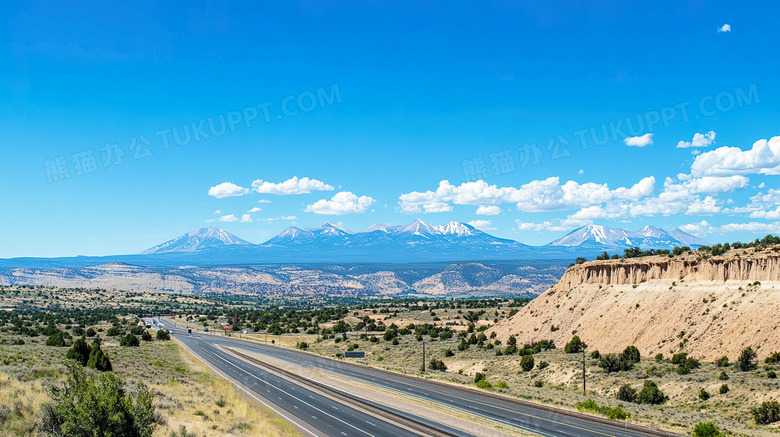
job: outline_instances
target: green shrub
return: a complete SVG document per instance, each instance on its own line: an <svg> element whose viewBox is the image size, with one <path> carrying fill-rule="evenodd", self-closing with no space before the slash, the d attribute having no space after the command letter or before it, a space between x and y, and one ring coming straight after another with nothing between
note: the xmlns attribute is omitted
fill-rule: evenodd
<svg viewBox="0 0 780 437"><path fill-rule="evenodd" d="M533 369L535 365L535 361L532 355L527 355L522 357L520 364L522 369L527 372Z"/></svg>
<svg viewBox="0 0 780 437"><path fill-rule="evenodd" d="M661 404L665 402L668 398L657 386L654 382L650 380L646 380L644 383L643 389L640 391L637 397L637 402L641 404Z"/></svg>
<svg viewBox="0 0 780 437"><path fill-rule="evenodd" d="M48 337L46 342L46 346L61 347L66 347L67 345L62 332L58 332Z"/></svg>
<svg viewBox="0 0 780 437"><path fill-rule="evenodd" d="M634 346L628 346L622 353L621 355L624 360L634 363L639 363L641 359L640 351Z"/></svg>
<svg viewBox="0 0 780 437"><path fill-rule="evenodd" d="M723 356L715 361L716 366L719 367L728 367L730 364L729 360L727 356Z"/></svg>
<svg viewBox="0 0 780 437"><path fill-rule="evenodd" d="M753 370L756 368L755 360L756 358L756 354L753 350L752 347L748 347L741 353L737 361L737 366L741 371L745 372Z"/></svg>
<svg viewBox="0 0 780 437"><path fill-rule="evenodd" d="M127 347L136 347L140 346L140 342L138 338L133 334L132 333L128 333L128 334L120 339L120 346Z"/></svg>
<svg viewBox="0 0 780 437"><path fill-rule="evenodd" d="M773 352L772 354L765 359L765 363L768 364L775 364L780 363L780 352Z"/></svg>
<svg viewBox="0 0 780 437"><path fill-rule="evenodd" d="M163 329L159 329L156 333L156 339L161 341L170 340L170 334L164 330Z"/></svg>
<svg viewBox="0 0 780 437"><path fill-rule="evenodd" d="M751 412L757 424L768 424L780 421L780 404L776 401L765 401L758 407L751 408Z"/></svg>
<svg viewBox="0 0 780 437"><path fill-rule="evenodd" d="M444 356L446 357L450 357L455 355L453 351L449 348L448 348L444 350Z"/></svg>
<svg viewBox="0 0 780 437"><path fill-rule="evenodd" d="M480 388L481 389L488 389L492 388L492 386L488 381L487 379L483 379L477 382L476 383L476 387Z"/></svg>
<svg viewBox="0 0 780 437"><path fill-rule="evenodd" d="M591 358L595 359L599 359L601 356L600 352L597 350L595 350L590 354Z"/></svg>
<svg viewBox="0 0 780 437"><path fill-rule="evenodd" d="M776 372L771 370L767 372L767 377L771 379L776 379L777 377Z"/></svg>
<svg viewBox="0 0 780 437"><path fill-rule="evenodd" d="M718 377L719 380L728 380L729 378L728 374L724 371L721 371L721 372Z"/></svg>
<svg viewBox="0 0 780 437"><path fill-rule="evenodd" d="M111 336L118 336L122 334L122 330L121 332L117 327L112 327L107 330L106 335Z"/></svg>
<svg viewBox="0 0 780 437"><path fill-rule="evenodd" d="M657 353L654 358L656 362L663 362L664 358L663 354L661 353Z"/></svg>
<svg viewBox="0 0 780 437"><path fill-rule="evenodd" d="M671 363L677 365L684 363L687 358L688 354L683 352L675 354L674 354L671 359Z"/></svg>
<svg viewBox="0 0 780 437"><path fill-rule="evenodd" d="M637 391L628 384L625 384L618 389L617 395L617 399L623 401L632 403L636 401L637 397Z"/></svg>
<svg viewBox="0 0 780 437"><path fill-rule="evenodd" d="M565 346L564 351L566 353L578 353L583 351L587 346L579 337L575 335Z"/></svg>
<svg viewBox="0 0 780 437"><path fill-rule="evenodd" d="M631 415L628 413L619 406L613 408L605 406L600 406L592 399L585 400L587 401L577 403L576 407L580 412L584 411L601 414L613 420L627 420Z"/></svg>
<svg viewBox="0 0 780 437"><path fill-rule="evenodd" d="M446 365L442 360L438 359L432 358L429 363L429 368L432 370L444 371L448 370Z"/></svg>
<svg viewBox="0 0 780 437"><path fill-rule="evenodd" d="M699 400L700 398L703 402L704 401L708 400L711 396L707 391L705 388L701 388L699 394Z"/></svg>
<svg viewBox="0 0 780 437"><path fill-rule="evenodd" d="M91 328L91 327L86 331L85 335L88 337L93 337L97 335L97 333L94 328Z"/></svg>
<svg viewBox="0 0 780 437"><path fill-rule="evenodd" d="M538 371L539 370L542 370L548 367L549 367L549 363L546 361L540 361L537 366Z"/></svg>
<svg viewBox="0 0 780 437"><path fill-rule="evenodd" d="M93 342L91 348L90 354L87 363L87 367L95 369L103 372L112 370L112 365L107 354L103 352L100 346L99 338L96 338Z"/></svg>
<svg viewBox="0 0 780 437"><path fill-rule="evenodd" d="M66 358L74 360L82 366L86 366L89 359L90 353L90 347L86 342L84 338L78 338L74 343L72 347L68 350L66 354Z"/></svg>
<svg viewBox="0 0 780 437"><path fill-rule="evenodd" d="M729 388L727 384L722 384L720 388L719 389L719 393L722 394L726 394L729 392Z"/></svg>
<svg viewBox="0 0 780 437"><path fill-rule="evenodd" d="M609 354L603 355L600 357L598 365L602 368L609 373L632 370L635 362L625 359L622 354L620 355L611 353Z"/></svg>
<svg viewBox="0 0 780 437"><path fill-rule="evenodd" d="M138 394L135 400L125 394L123 380L111 372L102 373L99 377L87 376L81 366L74 362L66 362L68 375L64 387L52 386L48 391L54 402L42 405L41 431L48 435L86 436L128 436L151 437L155 425L152 393L140 383L137 387Z"/></svg>
<svg viewBox="0 0 780 437"><path fill-rule="evenodd" d="M296 344L296 348L301 350L305 350L309 348L309 346L307 342L299 342Z"/></svg>
<svg viewBox="0 0 780 437"><path fill-rule="evenodd" d="M475 383L477 383L482 380L486 379L486 375L485 374L481 372L477 372L475 375L474 380Z"/></svg>
<svg viewBox="0 0 780 437"><path fill-rule="evenodd" d="M695 426L692 435L695 437L722 437L724 436L717 427L717 426L710 422L705 423L700 423Z"/></svg>
<svg viewBox="0 0 780 437"><path fill-rule="evenodd" d="M494 385L497 388L503 389L507 389L509 388L508 385L505 381L500 381Z"/></svg>
<svg viewBox="0 0 780 437"><path fill-rule="evenodd" d="M142 334L142 340L146 341L148 342L153 340L153 339L151 335L148 331L144 331Z"/></svg>

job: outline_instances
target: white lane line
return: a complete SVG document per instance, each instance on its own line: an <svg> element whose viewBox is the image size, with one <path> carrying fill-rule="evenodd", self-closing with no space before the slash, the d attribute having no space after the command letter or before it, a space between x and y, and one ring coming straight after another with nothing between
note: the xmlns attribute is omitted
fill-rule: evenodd
<svg viewBox="0 0 780 437"><path fill-rule="evenodd" d="M289 422L295 425L299 428L316 437L321 437L316 434L300 424L300 423L292 419L261 399L256 396L250 392L234 382L223 372L217 369L212 366L205 360L201 358L201 362L202 362L213 371L227 380L232 382L238 388L271 410L275 413L282 417ZM182 344L184 346L192 352L195 353L192 349Z"/></svg>
<svg viewBox="0 0 780 437"><path fill-rule="evenodd" d="M280 388L273 385L267 385L272 388L273 388L310 407L311 408L316 410L358 431L371 437L376 437L371 434L365 431L360 429L353 425L345 421L326 412L291 394ZM249 372L221 357L219 355L213 354L215 358L217 358L234 367L247 374L252 377L261 381L263 380Z"/></svg>

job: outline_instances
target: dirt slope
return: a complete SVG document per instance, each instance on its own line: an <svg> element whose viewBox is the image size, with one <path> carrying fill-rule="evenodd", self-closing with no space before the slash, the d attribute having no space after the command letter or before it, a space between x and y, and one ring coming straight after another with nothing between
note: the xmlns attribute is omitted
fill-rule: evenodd
<svg viewBox="0 0 780 437"><path fill-rule="evenodd" d="M500 323L492 329L503 340L513 333L520 343L552 338L560 348L576 333L589 345L589 350L619 352L629 345L636 345L645 357L661 353L665 355L683 351L701 359L712 360L727 354L733 362L745 347L753 346L761 359L780 348L780 245L763 250L749 249L732 250L724 255L700 260L699 254L692 252L672 258L657 256L621 260L593 261L571 267L556 285L535 299L514 316Z"/></svg>

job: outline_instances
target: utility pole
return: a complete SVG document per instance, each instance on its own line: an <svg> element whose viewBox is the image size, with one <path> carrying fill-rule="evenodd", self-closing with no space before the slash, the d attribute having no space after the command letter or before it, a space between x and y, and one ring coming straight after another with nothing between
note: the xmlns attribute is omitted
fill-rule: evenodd
<svg viewBox="0 0 780 437"><path fill-rule="evenodd" d="M425 342L423 339L422 344L422 365L421 369L424 374L425 370Z"/></svg>

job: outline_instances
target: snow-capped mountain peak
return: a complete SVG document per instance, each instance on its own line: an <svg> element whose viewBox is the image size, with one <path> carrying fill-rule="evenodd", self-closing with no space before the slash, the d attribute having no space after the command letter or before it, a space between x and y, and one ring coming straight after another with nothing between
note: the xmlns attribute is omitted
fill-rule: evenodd
<svg viewBox="0 0 780 437"><path fill-rule="evenodd" d="M429 236L440 234L440 232L437 227L429 224L425 222L420 219L417 219L408 225L401 227L398 231L399 234L410 234L425 237L431 237Z"/></svg>
<svg viewBox="0 0 780 437"><path fill-rule="evenodd" d="M455 221L451 221L443 225L437 226L436 229L442 234L446 235L467 236L476 235L482 232L477 230L470 225L463 223Z"/></svg>
<svg viewBox="0 0 780 437"><path fill-rule="evenodd" d="M201 228L187 233L166 242L143 251L142 254L154 254L174 252L190 252L208 248L237 245L252 245L252 244L231 234L216 226L206 228Z"/></svg>
<svg viewBox="0 0 780 437"><path fill-rule="evenodd" d="M563 237L549 244L553 246L579 246L598 245L615 248L625 247L656 248L665 248L670 249L677 246L689 245L698 246L709 244L705 241L687 234L680 230L668 231L652 226L647 226L635 232L628 231L624 229L607 227L600 225L588 225L577 229Z"/></svg>

